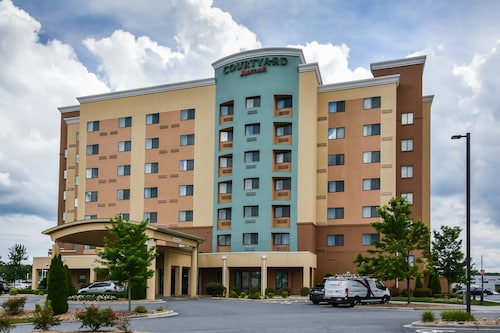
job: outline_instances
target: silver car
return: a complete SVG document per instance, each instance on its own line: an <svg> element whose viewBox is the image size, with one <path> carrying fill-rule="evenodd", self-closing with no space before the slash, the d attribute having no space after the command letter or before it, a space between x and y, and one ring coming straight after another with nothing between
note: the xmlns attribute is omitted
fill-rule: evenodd
<svg viewBox="0 0 500 333"><path fill-rule="evenodd" d="M111 281L103 281L99 282L95 282L86 287L82 288L78 290L78 293L91 293L110 292L123 292L124 288L123 287L118 285L117 282Z"/></svg>

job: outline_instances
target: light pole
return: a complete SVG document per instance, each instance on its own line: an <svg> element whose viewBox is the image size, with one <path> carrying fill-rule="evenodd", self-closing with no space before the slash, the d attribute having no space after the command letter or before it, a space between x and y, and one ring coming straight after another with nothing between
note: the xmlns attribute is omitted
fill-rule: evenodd
<svg viewBox="0 0 500 333"><path fill-rule="evenodd" d="M466 310L469 315L471 312L471 302L470 298L471 294L470 281L471 281L470 248L470 134L468 131L465 135L453 135L450 139L457 139L466 138Z"/></svg>

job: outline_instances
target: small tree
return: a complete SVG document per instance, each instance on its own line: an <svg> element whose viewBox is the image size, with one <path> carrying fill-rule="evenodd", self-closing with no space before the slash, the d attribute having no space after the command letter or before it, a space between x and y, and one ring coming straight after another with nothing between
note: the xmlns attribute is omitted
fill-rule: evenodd
<svg viewBox="0 0 500 333"><path fill-rule="evenodd" d="M440 281L439 276L437 273L435 273L431 275L429 283L429 287L431 290L433 295L441 294L442 292L441 285Z"/></svg>
<svg viewBox="0 0 500 333"><path fill-rule="evenodd" d="M7 263L4 268L5 280L13 282L21 278L25 275L27 271L26 267L21 263L28 258L26 247L22 244L16 244L9 249L8 258L9 259Z"/></svg>
<svg viewBox="0 0 500 333"><path fill-rule="evenodd" d="M120 215L115 218L110 220L109 236L105 240L105 244L104 249L97 251L101 263L108 268L110 279L128 283L128 310L131 311L132 288L136 283L142 283L154 275L154 270L148 268L157 255L155 248L147 248L148 237L145 233L148 224L148 220L139 223L123 220Z"/></svg>
<svg viewBox="0 0 500 333"><path fill-rule="evenodd" d="M52 258L48 276L47 296L47 300L49 300L55 315L66 313L68 310L68 303L67 299L68 295L67 286L67 277L63 262L59 253Z"/></svg>

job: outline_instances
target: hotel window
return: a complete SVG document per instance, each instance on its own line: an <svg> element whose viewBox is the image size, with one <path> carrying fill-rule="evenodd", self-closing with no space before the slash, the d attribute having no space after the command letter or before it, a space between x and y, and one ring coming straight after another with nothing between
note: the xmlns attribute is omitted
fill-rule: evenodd
<svg viewBox="0 0 500 333"><path fill-rule="evenodd" d="M244 189L247 190L252 190L259 189L259 178L245 178L244 181Z"/></svg>
<svg viewBox="0 0 500 333"><path fill-rule="evenodd" d="M363 246L367 246L374 245L375 243L380 241L380 235L377 233L372 233L374 234L368 233L370 234L362 234L362 244Z"/></svg>
<svg viewBox="0 0 500 333"><path fill-rule="evenodd" d="M412 112L408 113L402 113L402 119L401 121L402 125L409 125L414 123L414 113Z"/></svg>
<svg viewBox="0 0 500 333"><path fill-rule="evenodd" d="M371 151L367 152L363 152L363 163L379 163L380 161L380 151Z"/></svg>
<svg viewBox="0 0 500 333"><path fill-rule="evenodd" d="M276 109L292 108L292 96L277 96L275 97L276 103Z"/></svg>
<svg viewBox="0 0 500 333"><path fill-rule="evenodd" d="M345 161L345 157L344 154L331 154L329 155L328 156L328 164L329 166L333 166L344 165Z"/></svg>
<svg viewBox="0 0 500 333"><path fill-rule="evenodd" d="M364 108L365 109L381 108L381 97L379 96L377 97L364 98L363 102Z"/></svg>
<svg viewBox="0 0 500 333"><path fill-rule="evenodd" d="M181 110L181 121L191 120L195 119L195 109L183 109L185 110Z"/></svg>
<svg viewBox="0 0 500 333"><path fill-rule="evenodd" d="M232 167L233 162L232 155L227 155L219 158L219 167L222 168L227 168Z"/></svg>
<svg viewBox="0 0 500 333"><path fill-rule="evenodd" d="M117 200L129 200L130 198L130 189L121 189L117 190Z"/></svg>
<svg viewBox="0 0 500 333"><path fill-rule="evenodd" d="M273 244L276 245L289 245L290 243L290 234L288 233L274 233L273 236Z"/></svg>
<svg viewBox="0 0 500 333"><path fill-rule="evenodd" d="M85 215L84 218L86 220L88 220L97 219L97 215Z"/></svg>
<svg viewBox="0 0 500 333"><path fill-rule="evenodd" d="M187 171L194 170L194 160L192 159L188 159L190 160L180 160L179 170L182 171Z"/></svg>
<svg viewBox="0 0 500 333"><path fill-rule="evenodd" d="M121 215L123 220L128 220L126 221L130 220L130 214L128 213L123 213L119 214Z"/></svg>
<svg viewBox="0 0 500 333"><path fill-rule="evenodd" d="M328 208L327 213L327 218L330 219L343 219L344 217L344 208L342 207L338 207L336 208Z"/></svg>
<svg viewBox="0 0 500 333"><path fill-rule="evenodd" d="M131 141L119 141L118 144L118 151L120 152L131 151Z"/></svg>
<svg viewBox="0 0 500 333"><path fill-rule="evenodd" d="M220 131L220 142L228 142L233 141L233 133L232 129L230 130L226 130Z"/></svg>
<svg viewBox="0 0 500 333"><path fill-rule="evenodd" d="M291 159L292 155L291 151L286 151L282 152L276 152L275 155L275 163L278 164L287 163L291 162Z"/></svg>
<svg viewBox="0 0 500 333"><path fill-rule="evenodd" d="M75 134L76 138L75 139L77 143L78 142L80 141L80 132L76 132L76 136Z"/></svg>
<svg viewBox="0 0 500 333"><path fill-rule="evenodd" d="M284 205L286 206L275 206L273 207L274 213L274 218L277 218L290 217L290 206L288 205Z"/></svg>
<svg viewBox="0 0 500 333"><path fill-rule="evenodd" d="M147 221L149 218L149 223L157 223L158 219L158 215L157 212L145 212L143 217L144 221Z"/></svg>
<svg viewBox="0 0 500 333"><path fill-rule="evenodd" d="M234 113L234 102L232 101L220 105L220 116L226 116L233 115Z"/></svg>
<svg viewBox="0 0 500 333"><path fill-rule="evenodd" d="M292 124L279 124L277 125L276 126L276 135L277 137L284 136L292 135Z"/></svg>
<svg viewBox="0 0 500 333"><path fill-rule="evenodd" d="M260 153L257 149L257 151L249 151L245 152L245 162L247 163L258 162L260 159Z"/></svg>
<svg viewBox="0 0 500 333"><path fill-rule="evenodd" d="M157 149L159 146L159 138L146 138L145 143L145 149Z"/></svg>
<svg viewBox="0 0 500 333"><path fill-rule="evenodd" d="M232 182L220 182L219 185L219 194L225 194L232 193Z"/></svg>
<svg viewBox="0 0 500 333"><path fill-rule="evenodd" d="M328 138L329 140L338 139L343 139L345 136L345 129L344 127L341 127L337 128L329 128L328 131Z"/></svg>
<svg viewBox="0 0 500 333"><path fill-rule="evenodd" d="M334 246L344 246L344 235L342 234L331 234L327 235L327 246L331 247Z"/></svg>
<svg viewBox="0 0 500 333"><path fill-rule="evenodd" d="M258 233L243 233L243 245L257 245L258 243Z"/></svg>
<svg viewBox="0 0 500 333"><path fill-rule="evenodd" d="M189 134L187 135L181 135L180 138L180 144L181 146L194 145L194 134Z"/></svg>
<svg viewBox="0 0 500 333"><path fill-rule="evenodd" d="M244 216L245 218L254 217L258 217L259 213L259 206L245 206L243 207L244 211Z"/></svg>
<svg viewBox="0 0 500 333"><path fill-rule="evenodd" d="M144 198L156 198L158 195L158 188L156 187L149 187L144 189Z"/></svg>
<svg viewBox="0 0 500 333"><path fill-rule="evenodd" d="M86 171L86 177L87 179L98 178L98 168L87 168Z"/></svg>
<svg viewBox="0 0 500 333"><path fill-rule="evenodd" d="M79 156L81 155L77 154L75 156L75 163L78 164L79 164L79 158L80 160Z"/></svg>
<svg viewBox="0 0 500 333"><path fill-rule="evenodd" d="M75 176L75 185L78 186L79 178L79 176Z"/></svg>
<svg viewBox="0 0 500 333"><path fill-rule="evenodd" d="M378 206L363 206L362 209L362 217L364 218L368 218L379 217L379 214L377 210L378 208Z"/></svg>
<svg viewBox="0 0 500 333"><path fill-rule="evenodd" d="M253 96L255 97L250 97L246 98L246 102L245 104L247 109L250 108L260 107L261 103L261 101L260 96Z"/></svg>
<svg viewBox="0 0 500 333"><path fill-rule="evenodd" d="M99 154L99 145L97 144L86 145L86 154L89 155L94 155Z"/></svg>
<svg viewBox="0 0 500 333"><path fill-rule="evenodd" d="M96 202L98 199L98 192L96 191L90 191L85 193L85 201L88 202Z"/></svg>
<svg viewBox="0 0 500 333"><path fill-rule="evenodd" d="M100 124L99 121L90 121L88 122L87 123L87 130L88 132L99 131Z"/></svg>
<svg viewBox="0 0 500 333"><path fill-rule="evenodd" d="M129 176L130 174L131 166L129 165L119 165L117 168L117 175L120 176Z"/></svg>
<svg viewBox="0 0 500 333"><path fill-rule="evenodd" d="M152 163L146 163L145 165L145 169L144 173L147 174L153 174L158 173L158 162L154 162Z"/></svg>
<svg viewBox="0 0 500 333"><path fill-rule="evenodd" d="M328 112L330 113L345 112L345 101L332 101L334 102L329 102L328 107Z"/></svg>
<svg viewBox="0 0 500 333"><path fill-rule="evenodd" d="M401 169L401 177L404 178L413 178L413 166L402 166Z"/></svg>
<svg viewBox="0 0 500 333"><path fill-rule="evenodd" d="M245 135L248 136L252 136L260 134L260 123L254 123L256 124L251 124L245 125Z"/></svg>
<svg viewBox="0 0 500 333"><path fill-rule="evenodd" d="M123 117L119 118L119 128L124 128L133 126L132 125L132 117L128 116L130 117Z"/></svg>
<svg viewBox="0 0 500 333"><path fill-rule="evenodd" d="M223 235L218 235L217 242L218 246L231 246L231 234L221 234Z"/></svg>
<svg viewBox="0 0 500 333"><path fill-rule="evenodd" d="M408 202L411 206L413 203L413 193L401 193L401 195L400 196L408 201Z"/></svg>
<svg viewBox="0 0 500 333"><path fill-rule="evenodd" d="M413 146L414 140L412 139L403 139L405 140L401 140L401 151L413 151Z"/></svg>
<svg viewBox="0 0 500 333"><path fill-rule="evenodd" d="M332 193L335 192L344 192L344 181L329 181L328 184L328 192Z"/></svg>
<svg viewBox="0 0 500 333"><path fill-rule="evenodd" d="M159 113L156 113L152 114L147 114L146 117L146 123L147 125L154 124L158 124L159 122L160 117Z"/></svg>
<svg viewBox="0 0 500 333"><path fill-rule="evenodd" d="M193 210L180 210L179 213L179 222L192 222L193 220Z"/></svg>
<svg viewBox="0 0 500 333"><path fill-rule="evenodd" d="M218 210L218 219L221 220L231 220L232 209L230 208L222 208Z"/></svg>
<svg viewBox="0 0 500 333"><path fill-rule="evenodd" d="M193 185L180 185L179 188L179 196L192 196L193 194Z"/></svg>
<svg viewBox="0 0 500 333"><path fill-rule="evenodd" d="M363 126L363 136L375 136L380 135L380 124L369 124Z"/></svg>
<svg viewBox="0 0 500 333"><path fill-rule="evenodd" d="M276 179L275 184L275 190L279 191L280 190L290 190L291 188L291 178L282 178L280 179Z"/></svg>
<svg viewBox="0 0 500 333"><path fill-rule="evenodd" d="M84 245L84 250L91 250L96 249L96 246L92 245Z"/></svg>
<svg viewBox="0 0 500 333"><path fill-rule="evenodd" d="M368 179L363 179L363 190L379 190L380 188L380 178L366 178Z"/></svg>

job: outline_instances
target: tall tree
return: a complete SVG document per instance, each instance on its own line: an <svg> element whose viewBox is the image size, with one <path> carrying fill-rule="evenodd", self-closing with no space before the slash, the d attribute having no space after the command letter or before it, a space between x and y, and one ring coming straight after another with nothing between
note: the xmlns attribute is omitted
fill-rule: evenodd
<svg viewBox="0 0 500 333"><path fill-rule="evenodd" d="M60 254L57 254L52 258L50 267L49 268L47 291L48 292L47 299L50 301L55 315L66 313L68 310L68 302L67 277L63 262Z"/></svg>
<svg viewBox="0 0 500 333"><path fill-rule="evenodd" d="M433 230L433 237L431 255L432 265L433 269L441 276L445 277L447 280L447 291L450 292L451 283L464 281L466 278L466 268L465 256L462 250L462 240L459 239L461 232L461 228L457 226L453 227L445 226L441 226L440 232Z"/></svg>
<svg viewBox="0 0 500 333"><path fill-rule="evenodd" d="M375 248L367 251L371 255L366 257L358 254L354 262L357 263L359 274L370 274L382 280L406 280L407 286L407 300L410 304L410 281L420 275L420 269L418 264L424 263L420 255L428 255L430 234L429 228L420 220L415 221L411 219L411 209L409 204L406 199L400 197L396 198L392 198L387 205L377 208L381 221L372 223L373 228L381 235L380 241L374 243Z"/></svg>
<svg viewBox="0 0 500 333"><path fill-rule="evenodd" d="M8 257L8 261L5 267L5 272L4 272L6 280L13 282L24 277L27 271L26 267L22 262L28 259L27 251L26 247L22 244L16 244L9 249Z"/></svg>
<svg viewBox="0 0 500 333"><path fill-rule="evenodd" d="M105 240L105 245L103 250L97 251L100 261L108 270L110 279L122 282L126 282L128 286L128 310L131 310L132 287L136 284L144 283L149 278L153 276L154 270L149 268L156 255L156 249L147 247L148 238L145 232L148 224L148 220L139 223L123 220L120 215L115 218L110 220L109 236Z"/></svg>

